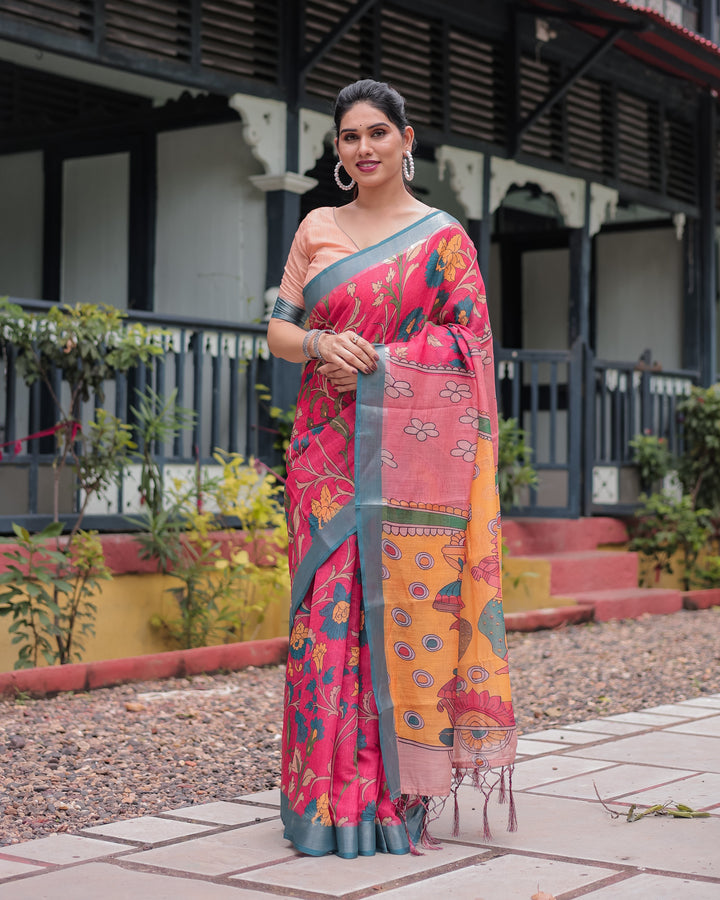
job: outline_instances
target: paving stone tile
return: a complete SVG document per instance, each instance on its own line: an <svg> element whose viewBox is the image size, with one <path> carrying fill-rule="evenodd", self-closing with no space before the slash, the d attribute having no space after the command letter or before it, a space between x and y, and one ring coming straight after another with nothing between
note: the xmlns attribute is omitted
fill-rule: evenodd
<svg viewBox="0 0 720 900"><path fill-rule="evenodd" d="M657 803L663 803L669 800L687 805L697 810L703 810L720 807L720 775L712 773L702 773L673 782L661 788L634 793L626 799L649 805Z"/></svg>
<svg viewBox="0 0 720 900"><path fill-rule="evenodd" d="M517 751L518 755L524 755L531 756L538 755L549 752L557 752L562 751L563 745L559 743L553 743L535 740L531 741L524 738L519 738L517 746Z"/></svg>
<svg viewBox="0 0 720 900"><path fill-rule="evenodd" d="M32 872L41 873L45 871L45 866L35 865L27 863L18 862L11 860L0 859L0 882L4 879L20 875L28 874ZM5 847L2 852L8 852L11 848Z"/></svg>
<svg viewBox="0 0 720 900"><path fill-rule="evenodd" d="M428 877L427 873L463 860L483 855L483 851L474 846L447 843L441 849L423 851L423 856L386 854L380 853L371 858L365 857L349 860L330 855L321 858L300 856L290 861L235 876L241 882L276 886L340 897L350 892L382 886L396 879L416 876L418 880Z"/></svg>
<svg viewBox="0 0 720 900"><path fill-rule="evenodd" d="M245 801L280 807L281 805L280 789L273 789L248 795L244 795L233 799Z"/></svg>
<svg viewBox="0 0 720 900"><path fill-rule="evenodd" d="M594 783L603 802L632 792L633 803L638 795L634 792L649 789L659 791L664 796L666 791L675 789L678 779L693 775L692 771L647 766L627 765L616 765L609 768L573 777L531 789L532 793L547 794L589 800L597 800ZM683 781L679 783L683 785L688 781Z"/></svg>
<svg viewBox="0 0 720 900"><path fill-rule="evenodd" d="M212 823L220 825L239 825L278 817L278 811L276 810L236 803L220 801L204 804L200 804L179 809L167 810L167 814L175 817Z"/></svg>
<svg viewBox="0 0 720 900"><path fill-rule="evenodd" d="M686 705L702 707L716 707L720 708L720 694L716 694L705 697L694 698L689 700L683 701L683 705Z"/></svg>
<svg viewBox="0 0 720 900"><path fill-rule="evenodd" d="M670 725L674 721L679 722L688 716L672 716L643 712L629 712L607 717L609 721L622 722L650 726L661 727Z"/></svg>
<svg viewBox="0 0 720 900"><path fill-rule="evenodd" d="M62 834L57 834L12 846L12 855L24 859L60 865L70 864L128 851L128 846L81 836Z"/></svg>
<svg viewBox="0 0 720 900"><path fill-rule="evenodd" d="M537 739L561 744L592 743L590 742L601 740L603 736L594 733L568 729L550 729L523 736L528 741Z"/></svg>
<svg viewBox="0 0 720 900"><path fill-rule="evenodd" d="M236 872L247 867L287 860L299 855L282 836L282 824L277 820L239 827L219 834L204 836L169 846L131 854L125 858L132 862L182 872L214 876Z"/></svg>
<svg viewBox="0 0 720 900"><path fill-rule="evenodd" d="M620 762L665 766L672 768L692 769L698 772L711 772L720 773L720 745L716 738L703 736L674 733L668 729L662 732L651 732L641 735L624 738L612 742L591 747L572 749L568 751L568 756L608 760Z"/></svg>
<svg viewBox="0 0 720 900"><path fill-rule="evenodd" d="M692 734L716 737L720 737L720 714L706 718L671 727L669 731L675 733ZM720 752L720 746L717 751Z"/></svg>
<svg viewBox="0 0 720 900"><path fill-rule="evenodd" d="M675 877L640 874L623 881L583 895L583 900L649 900L679 900L716 900L720 895L720 883L714 884Z"/></svg>
<svg viewBox="0 0 720 900"><path fill-rule="evenodd" d="M591 731L606 735L613 736L636 733L646 730L647 726L641 725L614 721L609 719L598 718L582 722L574 723L566 726L567 730Z"/></svg>
<svg viewBox="0 0 720 900"><path fill-rule="evenodd" d="M382 893L383 900L436 900L440 897L494 900L501 898L530 898L539 888L549 894L556 895L586 887L613 875L615 870L590 865L508 854L501 857L479 862L465 868L432 877L419 883L405 886Z"/></svg>
<svg viewBox="0 0 720 900"><path fill-rule="evenodd" d="M530 789L537 786L591 771L607 768L608 764L599 760L581 761L572 757L552 755L536 759L523 760L516 763L513 775L513 788L518 791Z"/></svg>
<svg viewBox="0 0 720 900"><path fill-rule="evenodd" d="M684 703L670 704L655 707L643 710L647 713L663 715L681 716L685 718L696 718L711 715L714 711L714 707L696 706L683 702Z"/></svg>
<svg viewBox="0 0 720 900"><path fill-rule="evenodd" d="M127 900L132 897L141 900L234 900L270 900L270 895L256 891L177 876L128 870L116 865L101 863L89 863L83 866L59 870L32 878L3 884L1 892L2 900L100 900Z"/></svg>
<svg viewBox="0 0 720 900"><path fill-rule="evenodd" d="M599 803L517 792L516 796L518 828L515 832L507 832L507 806L490 803L490 821L494 837L489 842L484 839L482 803L473 804L465 792L460 799L460 839L465 845L470 843L531 853L540 853L582 861L659 870L686 875L697 875L720 879L720 817L679 822L665 817L648 817L640 823L628 823L624 817L613 819ZM453 809L446 808L431 833L442 841L451 839L453 824Z"/></svg>
<svg viewBox="0 0 720 900"><path fill-rule="evenodd" d="M210 830L213 826L207 825L198 825L150 816L146 816L83 829L84 834L95 834L147 844L157 844Z"/></svg>

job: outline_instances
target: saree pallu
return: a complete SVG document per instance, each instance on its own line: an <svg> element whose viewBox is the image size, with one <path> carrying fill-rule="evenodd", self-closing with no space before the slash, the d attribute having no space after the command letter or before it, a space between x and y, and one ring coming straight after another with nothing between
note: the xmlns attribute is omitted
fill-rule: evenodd
<svg viewBox="0 0 720 900"><path fill-rule="evenodd" d="M358 376L358 392L339 394L311 361L304 369L290 445L286 491L292 581L291 628L286 687L282 771L282 814L286 835L301 851L316 855L333 852L346 857L413 850L435 798L445 798L467 777L485 793L485 807L494 786L504 800L516 748L516 730L511 700L501 592L501 528L497 484L497 430L492 343L483 286L473 245L458 222L438 211L379 244L330 265L305 287L309 327L356 331L374 344L381 358L376 373Z"/></svg>

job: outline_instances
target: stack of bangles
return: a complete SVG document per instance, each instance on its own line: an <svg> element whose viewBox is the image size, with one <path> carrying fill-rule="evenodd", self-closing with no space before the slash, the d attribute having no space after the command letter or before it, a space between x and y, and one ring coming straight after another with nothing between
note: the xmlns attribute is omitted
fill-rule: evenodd
<svg viewBox="0 0 720 900"><path fill-rule="evenodd" d="M334 329L311 329L304 337L302 345L302 350L303 354L307 360L317 359L324 363L326 362L319 348L319 339L322 334L338 334ZM312 353L308 350L312 341Z"/></svg>

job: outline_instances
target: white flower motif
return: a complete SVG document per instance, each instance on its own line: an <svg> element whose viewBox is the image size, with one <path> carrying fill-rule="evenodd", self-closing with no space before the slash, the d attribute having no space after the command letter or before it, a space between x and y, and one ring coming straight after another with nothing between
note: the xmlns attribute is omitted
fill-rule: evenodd
<svg viewBox="0 0 720 900"><path fill-rule="evenodd" d="M470 399L471 395L471 391L468 385L463 384L459 385L454 381L447 381L445 390L440 392L440 397L444 397L449 398L452 403L457 403L464 399Z"/></svg>
<svg viewBox="0 0 720 900"><path fill-rule="evenodd" d="M397 468L398 465L393 456L392 452L386 449L381 449L381 465L384 465L390 468Z"/></svg>
<svg viewBox="0 0 720 900"><path fill-rule="evenodd" d="M391 267L386 274L385 280L387 284L391 284L392 283L394 278L395 278L395 270Z"/></svg>
<svg viewBox="0 0 720 900"><path fill-rule="evenodd" d="M419 442L423 442L429 437L435 437L439 436L439 432L436 428L435 423L431 422L423 423L419 418L412 418L409 425L405 427L404 432L415 436Z"/></svg>
<svg viewBox="0 0 720 900"><path fill-rule="evenodd" d="M472 443L466 440L459 440L455 449L451 450L451 456L460 457L466 462L474 462L475 460L477 448L477 443Z"/></svg>
<svg viewBox="0 0 720 900"><path fill-rule="evenodd" d="M412 397L414 394L409 383L405 381L395 380L391 374L386 373L385 390L386 395L396 400L399 396Z"/></svg>
<svg viewBox="0 0 720 900"><path fill-rule="evenodd" d="M461 424L470 424L477 430L479 429L480 419L480 414L479 410L473 407L468 407L466 410L466 415L461 416L459 420Z"/></svg>

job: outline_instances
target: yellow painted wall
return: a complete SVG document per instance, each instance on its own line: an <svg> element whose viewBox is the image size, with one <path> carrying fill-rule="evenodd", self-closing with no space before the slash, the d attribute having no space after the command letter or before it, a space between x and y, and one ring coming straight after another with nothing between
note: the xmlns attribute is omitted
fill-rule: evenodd
<svg viewBox="0 0 720 900"><path fill-rule="evenodd" d="M97 613L95 624L95 636L87 636L84 641L85 650L80 661L89 662L155 653L177 648L164 640L159 631L150 626L151 617L158 615L167 618L177 615L172 597L165 589L172 584L177 584L176 580L160 574L142 574L138 575L115 575L111 581L103 582L101 591L96 599ZM288 635L289 595L285 592L275 592L274 598L268 606L264 620L256 632L249 634L250 638L268 638ZM11 671L17 658L17 647L11 644L8 628L12 621L8 616L0 619L0 671Z"/></svg>
<svg viewBox="0 0 720 900"><path fill-rule="evenodd" d="M89 662L155 653L176 648L165 640L160 632L149 624L154 616L170 618L176 615L173 599L165 588L178 583L167 576L156 574L114 575L112 581L104 582L96 603L98 609L94 636L87 636L81 662ZM506 555L504 560L503 589L504 610L508 613L562 605L573 605L573 600L550 596L550 561L535 558L511 557ZM257 631L248 635L249 639L279 637L288 635L289 595L285 592L276 592ZM16 648L11 645L7 629L11 622L9 617L0 618L0 671L12 671L17 655Z"/></svg>
<svg viewBox="0 0 720 900"><path fill-rule="evenodd" d="M519 612L557 606L575 605L575 600L550 595L550 577L551 565L549 560L506 555L503 559L503 608L505 613Z"/></svg>

